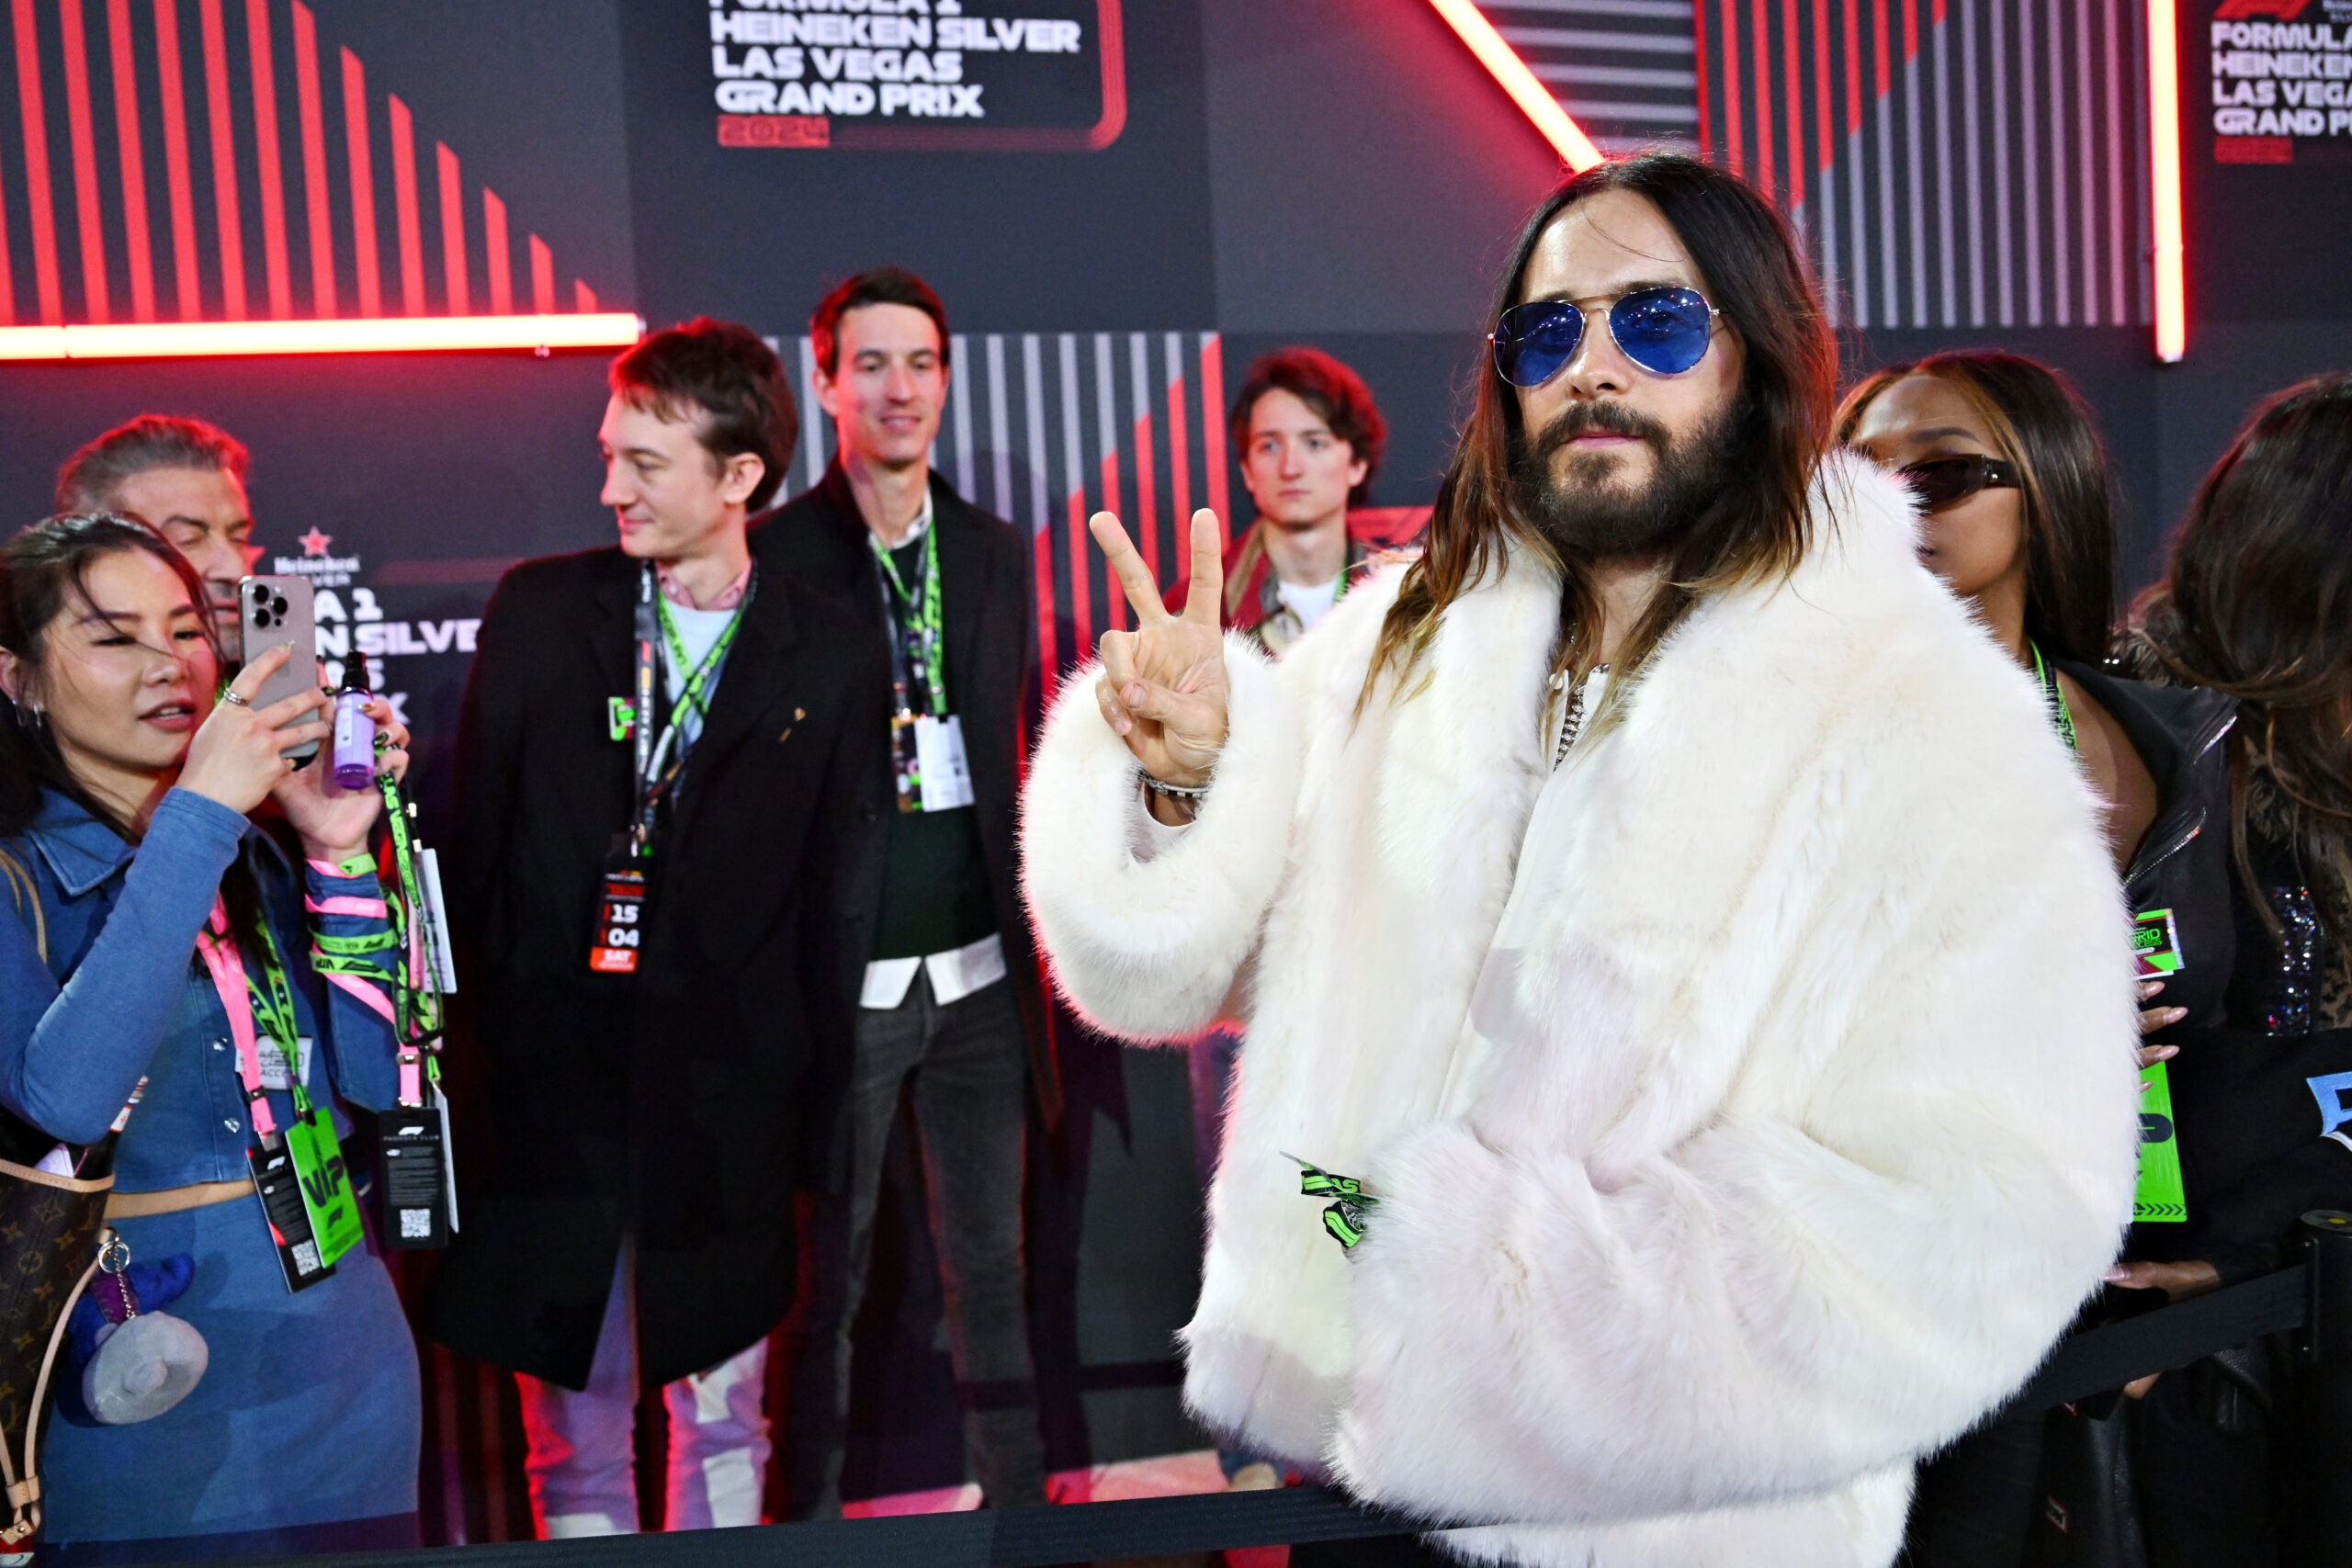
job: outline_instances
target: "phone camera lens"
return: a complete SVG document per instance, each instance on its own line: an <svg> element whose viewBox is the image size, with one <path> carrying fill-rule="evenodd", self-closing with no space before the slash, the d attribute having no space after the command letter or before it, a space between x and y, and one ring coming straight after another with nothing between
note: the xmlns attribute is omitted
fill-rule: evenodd
<svg viewBox="0 0 2352 1568"><path fill-rule="evenodd" d="M256 606L254 612L253 619L255 626L266 628L272 624L273 617L266 608Z"/></svg>
<svg viewBox="0 0 2352 1568"><path fill-rule="evenodd" d="M286 614L288 607L287 601L281 596L272 598L270 609L274 615L281 617Z"/></svg>

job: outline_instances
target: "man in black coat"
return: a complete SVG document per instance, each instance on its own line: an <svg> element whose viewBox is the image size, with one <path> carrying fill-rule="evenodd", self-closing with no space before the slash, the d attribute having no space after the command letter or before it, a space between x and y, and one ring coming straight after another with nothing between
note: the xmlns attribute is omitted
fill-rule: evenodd
<svg viewBox="0 0 2352 1568"><path fill-rule="evenodd" d="M927 465L950 375L944 309L922 280L892 267L854 276L820 303L811 320L818 395L839 434L839 457L821 482L752 530L752 547L764 570L830 594L861 621L860 645L889 655L894 694L862 718L860 802L843 848L842 996L857 1010L857 1066L848 1102L849 1195L831 1216L847 1236L819 1267L831 1284L810 1316L810 1347L795 1385L795 1512L836 1512L851 1331L862 1291L887 1139L902 1094L910 1086L928 1179L968 1455L990 1506L1045 1502L1045 1471L1027 1330L1021 1213L1026 1109L1031 1092L1049 1124L1061 1108L1036 955L1018 890L1014 846L1023 704L1036 667L1033 568L1027 536L960 499Z"/></svg>
<svg viewBox="0 0 2352 1568"><path fill-rule="evenodd" d="M745 525L785 475L797 419L775 354L743 327L700 320L649 338L616 360L601 439L619 547L526 562L506 574L484 615L460 723L454 901L492 1147L481 1190L464 1198L461 1233L434 1282L430 1330L455 1349L519 1372L534 1509L543 1537L618 1533L638 1528L631 1456L639 1382L665 1386L670 1414L669 1528L758 1523L769 1439L763 1406L766 1336L793 1301L797 1258L793 1196L834 1118L851 1057L832 859L856 807L871 717L887 701L885 652L842 606L751 558Z"/></svg>

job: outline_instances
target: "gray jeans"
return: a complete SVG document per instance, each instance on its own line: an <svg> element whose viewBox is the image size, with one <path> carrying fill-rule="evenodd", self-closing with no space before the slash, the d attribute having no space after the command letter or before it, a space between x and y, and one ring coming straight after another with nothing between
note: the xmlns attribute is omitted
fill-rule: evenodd
<svg viewBox="0 0 2352 1568"><path fill-rule="evenodd" d="M838 1291L815 1283L820 1301L795 1393L796 1417L804 1459L821 1461L822 1476L808 1476L813 1515L837 1516L850 1388L852 1333L865 1282L886 1147L902 1092L910 1081L968 1457L991 1507L1046 1502L1044 1458L1028 1335L1022 1213L1027 1101L1027 1043L1011 987L1001 980L945 1006L935 1003L926 973L919 971L899 1007L860 1011L851 1097L851 1188L827 1231L846 1224L847 1244Z"/></svg>

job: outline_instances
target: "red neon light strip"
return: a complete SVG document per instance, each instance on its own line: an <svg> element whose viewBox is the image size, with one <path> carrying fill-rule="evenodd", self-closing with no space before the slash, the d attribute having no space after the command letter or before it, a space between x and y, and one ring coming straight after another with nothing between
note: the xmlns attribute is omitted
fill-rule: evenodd
<svg viewBox="0 0 2352 1568"><path fill-rule="evenodd" d="M175 0L154 0L169 205L172 226L175 293L179 317L185 321L198 320L202 312L180 42Z"/></svg>
<svg viewBox="0 0 2352 1568"><path fill-rule="evenodd" d="M1707 65L1710 57L1706 9L1702 0L1692 5L1695 72L1695 104L1697 115L1697 141L1702 148L1711 148L1714 145L1711 133L1713 118L1709 89L1710 74Z"/></svg>
<svg viewBox="0 0 2352 1568"><path fill-rule="evenodd" d="M486 186L483 192L484 223L488 259L488 283L492 314L513 314L511 256L505 204Z"/></svg>
<svg viewBox="0 0 2352 1568"><path fill-rule="evenodd" d="M245 269L242 245L242 227L228 85L225 39L220 0L200 0L201 32L207 79L208 117L223 292L223 314L232 321L242 320L248 314Z"/></svg>
<svg viewBox="0 0 2352 1568"><path fill-rule="evenodd" d="M277 92L266 0L247 0L246 12L264 225L266 276L270 312L277 319L292 316L290 280L284 192L284 175L277 115Z"/></svg>
<svg viewBox="0 0 2352 1568"><path fill-rule="evenodd" d="M322 102L314 19L309 8L296 0L291 8L305 192L306 222L312 277L314 315L323 318L338 315Z"/></svg>
<svg viewBox="0 0 2352 1568"><path fill-rule="evenodd" d="M360 313L370 318L382 315L382 307L377 220L364 71L360 60L346 47L341 50L340 60L354 224L356 280Z"/></svg>
<svg viewBox="0 0 2352 1568"><path fill-rule="evenodd" d="M2175 363L2186 355L2185 257L2180 142L2177 21L2175 0L2150 0L2148 17L2151 127L2151 181L2156 355L2162 362Z"/></svg>
<svg viewBox="0 0 2352 1568"><path fill-rule="evenodd" d="M1038 641L1039 669L1044 702L1049 705L1054 696L1057 663L1055 638L1055 619L1050 607L1055 604L1050 528L1040 528L1034 536L1033 547L1035 577L1034 600L1039 610L1035 617Z"/></svg>
<svg viewBox="0 0 2352 1568"><path fill-rule="evenodd" d="M85 292L85 308L92 321L106 322L110 317L110 305L97 184L94 130L87 73L86 46L80 0L59 0L79 243Z"/></svg>
<svg viewBox="0 0 2352 1568"><path fill-rule="evenodd" d="M1229 546L1232 535L1228 502L1224 407L1225 390L1220 334L1203 333L1200 353L1202 382L1203 443L1208 505L1217 516L1221 535ZM1189 546L1190 531L1188 519L1185 536Z"/></svg>
<svg viewBox="0 0 2352 1568"><path fill-rule="evenodd" d="M119 167L123 184L127 247L134 319L141 322L154 320L155 293L133 59L129 0L107 0L111 67Z"/></svg>
<svg viewBox="0 0 2352 1568"><path fill-rule="evenodd" d="M446 310L451 315L469 314L470 308L465 253L463 196L459 161L446 143L436 142L440 220L445 281Z"/></svg>
<svg viewBox="0 0 2352 1568"><path fill-rule="evenodd" d="M529 236L528 248L534 310L540 313L551 313L555 309L552 260L549 249L536 232Z"/></svg>
<svg viewBox="0 0 2352 1568"><path fill-rule="evenodd" d="M395 95L388 95L395 188L397 233L404 311L412 317L424 317L426 312L413 122L407 106Z"/></svg>
<svg viewBox="0 0 2352 1568"><path fill-rule="evenodd" d="M1470 0L1430 0L1430 4L1569 165L1578 171L1599 164L1603 159L1588 137Z"/></svg>
<svg viewBox="0 0 2352 1568"><path fill-rule="evenodd" d="M361 353L608 348L631 344L643 333L643 321L629 312L575 314L141 324L0 328L0 361L76 360Z"/></svg>

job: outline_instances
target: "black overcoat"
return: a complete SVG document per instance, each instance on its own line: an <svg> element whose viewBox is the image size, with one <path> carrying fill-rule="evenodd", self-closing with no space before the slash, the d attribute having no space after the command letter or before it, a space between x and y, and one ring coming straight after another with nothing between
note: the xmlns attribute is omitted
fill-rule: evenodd
<svg viewBox="0 0 2352 1568"><path fill-rule="evenodd" d="M1029 537L1012 525L967 503L934 471L930 480L939 545L949 703L961 719L983 846L1009 971L1027 1037L1033 1084L1048 1124L1060 1118L1061 1091L1035 940L1020 892L1016 847L1018 791L1038 664L1035 596L1035 571ZM753 525L751 547L763 568L826 592L859 620L868 643L888 657L884 613L869 533L838 462L818 484ZM839 907L844 924L842 992L853 1006L875 941L884 875L888 814L895 810L887 691L865 728L856 812L849 825Z"/></svg>
<svg viewBox="0 0 2352 1568"><path fill-rule="evenodd" d="M611 738L606 704L631 690L638 562L609 548L523 563L503 577L484 614L461 713L450 901L465 964L458 978L480 1081L471 1125L487 1127L488 1146L460 1146L462 1231L436 1274L427 1312L431 1333L461 1352L575 1389L584 1386L624 1229L636 1234L639 1368L650 1386L707 1368L765 1336L791 1304L797 1275L793 1198L832 1122L852 1056L852 1020L841 993L836 856L857 804L871 716L888 699L887 651L833 602L763 568L654 859L639 974L592 976L585 964L604 857L631 813L633 747Z"/></svg>

